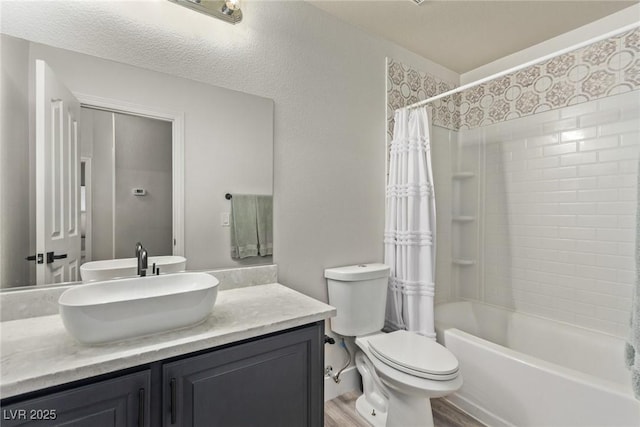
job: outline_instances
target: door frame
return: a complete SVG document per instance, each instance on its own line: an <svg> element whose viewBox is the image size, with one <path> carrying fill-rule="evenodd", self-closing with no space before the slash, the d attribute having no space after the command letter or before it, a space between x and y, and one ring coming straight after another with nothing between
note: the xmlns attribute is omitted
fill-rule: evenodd
<svg viewBox="0 0 640 427"><path fill-rule="evenodd" d="M75 92L71 92L80 101L81 107L86 107L113 112L139 116L172 122L172 201L173 241L173 255L184 256L184 168L184 113L159 109L153 106L135 104L117 99L108 98Z"/></svg>
<svg viewBox="0 0 640 427"><path fill-rule="evenodd" d="M85 236L84 240L85 244L84 257L84 262L92 261L92 204L93 206L92 197L92 181L91 177L92 171L92 157L80 156L81 166L83 162L85 166ZM80 210L80 211L82 215L82 210Z"/></svg>

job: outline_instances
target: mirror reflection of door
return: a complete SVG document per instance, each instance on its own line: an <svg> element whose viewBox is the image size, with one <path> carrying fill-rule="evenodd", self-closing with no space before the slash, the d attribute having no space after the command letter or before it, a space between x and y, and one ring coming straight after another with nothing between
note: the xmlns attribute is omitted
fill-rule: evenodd
<svg viewBox="0 0 640 427"><path fill-rule="evenodd" d="M81 153L85 167L85 174L82 191L84 210L82 214L83 262L108 259L133 257L136 242L141 241L151 256L172 254L173 245L172 222L172 122L147 117L83 107L81 111L82 140Z"/></svg>
<svg viewBox="0 0 640 427"><path fill-rule="evenodd" d="M80 232L79 221L80 171L78 131L77 119L80 113L80 104L68 89L58 80L53 72L44 61L37 60L35 70L36 86L35 84L36 151L36 254L30 257L36 266L36 276L37 284L55 283L79 280L80 252Z"/></svg>

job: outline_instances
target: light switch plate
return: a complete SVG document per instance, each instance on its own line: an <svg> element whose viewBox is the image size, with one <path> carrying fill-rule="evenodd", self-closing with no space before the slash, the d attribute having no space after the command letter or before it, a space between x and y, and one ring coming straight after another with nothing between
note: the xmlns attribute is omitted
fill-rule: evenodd
<svg viewBox="0 0 640 427"><path fill-rule="evenodd" d="M228 212L225 212L221 213L221 226L225 227L229 227L230 225L230 213Z"/></svg>

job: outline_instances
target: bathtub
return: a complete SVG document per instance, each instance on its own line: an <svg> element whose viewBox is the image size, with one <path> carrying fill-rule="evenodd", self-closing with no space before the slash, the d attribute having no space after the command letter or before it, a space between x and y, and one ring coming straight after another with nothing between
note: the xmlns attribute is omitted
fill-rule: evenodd
<svg viewBox="0 0 640 427"><path fill-rule="evenodd" d="M624 341L619 338L570 325L474 302L457 302L438 305L435 310L437 338L458 358L464 381L462 388L449 398L451 402L490 426L544 427L595 426L640 426L640 402L634 399L630 384L630 376L624 364Z"/></svg>

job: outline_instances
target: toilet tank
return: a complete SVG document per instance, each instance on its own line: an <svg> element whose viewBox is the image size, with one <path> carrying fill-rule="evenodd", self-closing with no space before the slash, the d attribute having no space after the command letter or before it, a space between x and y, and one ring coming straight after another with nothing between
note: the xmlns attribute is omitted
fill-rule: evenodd
<svg viewBox="0 0 640 427"><path fill-rule="evenodd" d="M331 330L343 336L360 336L380 331L384 325L389 269L388 265L372 263L325 269L325 278L327 279L329 304L337 308L337 315L331 319Z"/></svg>

